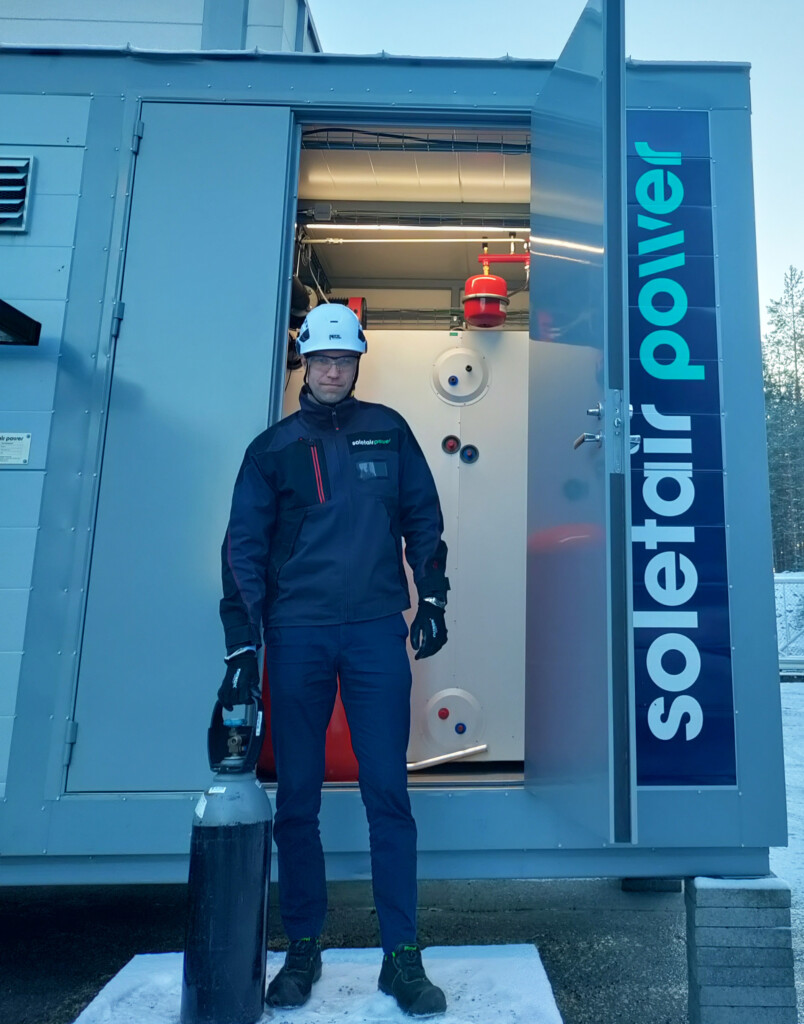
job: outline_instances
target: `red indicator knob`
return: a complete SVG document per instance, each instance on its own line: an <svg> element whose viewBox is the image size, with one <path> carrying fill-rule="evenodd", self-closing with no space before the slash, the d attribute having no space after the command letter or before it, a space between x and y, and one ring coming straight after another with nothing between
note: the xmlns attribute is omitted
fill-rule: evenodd
<svg viewBox="0 0 804 1024"><path fill-rule="evenodd" d="M460 450L461 444L460 439L454 435L447 435L442 441L442 449L449 454L455 454Z"/></svg>
<svg viewBox="0 0 804 1024"><path fill-rule="evenodd" d="M438 716L440 720L445 720L449 717L450 711L445 707L441 707L438 711Z"/></svg>

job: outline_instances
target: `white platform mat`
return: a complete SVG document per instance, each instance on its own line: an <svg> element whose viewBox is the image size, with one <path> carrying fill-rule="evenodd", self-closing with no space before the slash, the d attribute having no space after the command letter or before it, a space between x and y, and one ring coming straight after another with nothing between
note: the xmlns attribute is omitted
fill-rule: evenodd
<svg viewBox="0 0 804 1024"><path fill-rule="evenodd" d="M508 1024L563 1024L537 950L529 945L430 947L423 954L428 976L447 993L448 1013L436 1019L442 1024L489 1024L494 1021L504 1021ZM323 975L315 986L310 1000L302 1009L266 1011L261 1020L267 1024L410 1024L412 1018L402 1013L393 999L376 990L382 953L377 949L328 949L323 952ZM178 1024L181 994L182 953L137 955L108 983L77 1019L74 1024ZM268 953L268 979L282 966L284 954Z"/></svg>

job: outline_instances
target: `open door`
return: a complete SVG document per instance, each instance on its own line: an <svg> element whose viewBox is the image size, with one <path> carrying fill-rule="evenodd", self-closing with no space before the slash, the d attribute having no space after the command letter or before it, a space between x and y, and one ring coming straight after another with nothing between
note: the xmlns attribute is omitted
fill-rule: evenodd
<svg viewBox="0 0 804 1024"><path fill-rule="evenodd" d="M195 791L207 780L206 731L222 673L223 635L218 614L220 595L220 545L225 532L233 484L245 447L274 415L284 373L286 294L290 277L295 168L288 155L297 152L293 116L288 108L242 104L145 102L140 113L142 140L136 160L121 300L126 308L116 347L75 708L77 732L67 779L68 792Z"/></svg>
<svg viewBox="0 0 804 1024"><path fill-rule="evenodd" d="M528 495L528 543L525 778L527 787L550 801L557 811L588 831L589 844L635 841L631 752L627 527L629 410L625 372L625 326L623 141L624 103L623 0L590 0L537 100L532 129L532 238Z"/></svg>

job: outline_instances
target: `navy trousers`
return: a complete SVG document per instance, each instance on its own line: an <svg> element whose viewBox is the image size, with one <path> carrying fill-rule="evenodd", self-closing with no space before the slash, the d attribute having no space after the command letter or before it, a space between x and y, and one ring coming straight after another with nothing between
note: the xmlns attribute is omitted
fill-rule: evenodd
<svg viewBox="0 0 804 1024"><path fill-rule="evenodd" d="M359 771L359 785L368 820L374 897L384 952L391 952L400 942L416 942L416 832L407 789L406 752L409 738L411 673L406 647L407 629L402 613L369 621L339 625L277 627L266 630L267 664L271 698L271 729L278 781L274 835L278 853L280 913L289 940L321 934L327 906L324 858L318 820L325 769L325 736L335 701L338 677Z"/></svg>

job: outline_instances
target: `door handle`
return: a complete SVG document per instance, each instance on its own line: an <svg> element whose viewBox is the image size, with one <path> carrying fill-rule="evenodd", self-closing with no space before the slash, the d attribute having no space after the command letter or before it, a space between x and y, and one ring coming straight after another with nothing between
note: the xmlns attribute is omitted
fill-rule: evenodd
<svg viewBox="0 0 804 1024"><path fill-rule="evenodd" d="M602 443L602 434L598 433L590 433L584 432L576 438L573 444L573 448L577 450L581 446L586 443L596 442L599 447Z"/></svg>

